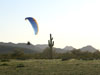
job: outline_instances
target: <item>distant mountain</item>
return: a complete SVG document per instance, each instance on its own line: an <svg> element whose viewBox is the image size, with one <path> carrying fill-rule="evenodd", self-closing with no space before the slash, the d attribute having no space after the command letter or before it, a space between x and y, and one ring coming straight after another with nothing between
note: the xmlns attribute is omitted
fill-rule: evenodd
<svg viewBox="0 0 100 75"><path fill-rule="evenodd" d="M36 52L34 53L41 52L41 49L37 47L36 47L33 45L28 45L25 43L20 43L16 44L12 43L11 42L7 43L0 42L0 53L4 52L2 53L6 52L5 53L14 51L14 50L18 49L22 50L26 53L33 53Z"/></svg>
<svg viewBox="0 0 100 75"><path fill-rule="evenodd" d="M71 50L75 50L77 49L71 46L66 46L66 47L62 49L58 48L55 48L55 51L59 53L63 53L73 51ZM98 51L99 51L99 50L89 45L84 47L83 47L79 49L80 51L85 52L93 52L91 53Z"/></svg>
<svg viewBox="0 0 100 75"><path fill-rule="evenodd" d="M8 53L13 51L17 49L22 50L26 53L36 53L43 52L45 49L46 48L49 46L46 44L40 44L34 45L30 44L32 45L27 45L27 43L20 43L16 44L12 43L11 42L7 43L0 42L0 53ZM54 46L53 50L58 53L63 53L68 52L74 50L75 50L75 48L71 46L66 46L66 47L62 49L60 48L55 48ZM89 45L87 46L86 46L82 48L79 49L83 52L87 51L90 52L94 52L98 50L93 47Z"/></svg>
<svg viewBox="0 0 100 75"><path fill-rule="evenodd" d="M25 53L38 53L38 52L33 50L24 48L14 47L8 46L0 45L0 54L12 53L13 52L16 50L20 50L24 52Z"/></svg>
<svg viewBox="0 0 100 75"><path fill-rule="evenodd" d="M66 47L62 49L60 48L54 48L55 52L60 53L64 53L74 50L75 48L71 46L66 46Z"/></svg>
<svg viewBox="0 0 100 75"><path fill-rule="evenodd" d="M74 47L70 46L66 46L64 49L64 50L69 51L71 51L75 49Z"/></svg>
<svg viewBox="0 0 100 75"><path fill-rule="evenodd" d="M68 52L66 50L59 48L54 48L53 50L58 53L63 53Z"/></svg>
<svg viewBox="0 0 100 75"><path fill-rule="evenodd" d="M87 46L86 46L80 49L81 51L86 52L84 51L93 52L91 53L98 51L98 50L93 47L89 45Z"/></svg>
<svg viewBox="0 0 100 75"><path fill-rule="evenodd" d="M49 46L46 44L38 44L36 45L35 46L43 50Z"/></svg>
<svg viewBox="0 0 100 75"><path fill-rule="evenodd" d="M38 44L34 46L41 48L43 52L47 47L50 47L46 44ZM60 48L55 48L54 46L53 50L58 53L62 53L66 52L66 51Z"/></svg>

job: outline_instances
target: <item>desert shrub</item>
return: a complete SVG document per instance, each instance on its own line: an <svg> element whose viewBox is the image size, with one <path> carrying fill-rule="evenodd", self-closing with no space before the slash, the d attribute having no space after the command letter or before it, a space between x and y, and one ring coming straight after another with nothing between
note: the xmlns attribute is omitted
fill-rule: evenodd
<svg viewBox="0 0 100 75"><path fill-rule="evenodd" d="M26 58L15 58L18 60L26 60Z"/></svg>
<svg viewBox="0 0 100 75"><path fill-rule="evenodd" d="M63 58L60 60L64 61L69 60L69 58Z"/></svg>
<svg viewBox="0 0 100 75"><path fill-rule="evenodd" d="M4 64L0 64L0 66L8 66L8 64L6 63L2 63Z"/></svg>
<svg viewBox="0 0 100 75"><path fill-rule="evenodd" d="M9 62L11 60L7 59L1 59L0 61L3 62Z"/></svg>
<svg viewBox="0 0 100 75"><path fill-rule="evenodd" d="M18 68L23 67L25 67L24 64L20 63L19 65L18 63L16 67Z"/></svg>
<svg viewBox="0 0 100 75"><path fill-rule="evenodd" d="M9 53L5 54L0 54L0 59L10 59L11 58L11 54Z"/></svg>

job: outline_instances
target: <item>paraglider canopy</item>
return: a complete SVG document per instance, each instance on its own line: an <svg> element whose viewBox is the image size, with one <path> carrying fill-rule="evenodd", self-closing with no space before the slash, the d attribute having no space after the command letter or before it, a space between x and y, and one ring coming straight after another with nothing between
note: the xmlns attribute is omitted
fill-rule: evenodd
<svg viewBox="0 0 100 75"><path fill-rule="evenodd" d="M32 26L34 30L35 34L36 35L37 35L39 30L37 21L33 18L31 17L26 17L25 20L28 20Z"/></svg>

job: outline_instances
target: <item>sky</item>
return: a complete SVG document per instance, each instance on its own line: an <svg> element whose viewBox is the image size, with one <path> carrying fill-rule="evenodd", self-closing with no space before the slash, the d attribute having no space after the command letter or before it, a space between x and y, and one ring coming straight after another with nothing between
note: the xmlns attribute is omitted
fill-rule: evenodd
<svg viewBox="0 0 100 75"><path fill-rule="evenodd" d="M76 48L80 48L87 45L91 45L96 48L99 49L100 49L100 0L0 0L0 42L4 42L23 43L27 43L27 41L29 41L33 44L35 45L38 44L48 44L49 36L50 32L51 33L54 39L53 39L55 43L54 47L63 48L66 46L72 46ZM38 23L39 29L38 35L35 35L31 25L28 21L25 21L26 16L27 17L32 17L36 19Z"/></svg>

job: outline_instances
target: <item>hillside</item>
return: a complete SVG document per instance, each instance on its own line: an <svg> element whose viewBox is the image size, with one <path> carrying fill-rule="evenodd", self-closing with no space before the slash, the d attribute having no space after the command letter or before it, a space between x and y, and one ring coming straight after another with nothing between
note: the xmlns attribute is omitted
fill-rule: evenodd
<svg viewBox="0 0 100 75"><path fill-rule="evenodd" d="M3 46L0 45L0 54L11 53L15 51L16 50L20 50L24 52L25 53L37 53L37 51L25 48L13 47L9 46L5 46L1 45Z"/></svg>
<svg viewBox="0 0 100 75"><path fill-rule="evenodd" d="M40 48L38 48L32 45L28 45L24 43L15 44L13 43L4 43L0 42L0 53L10 53L14 51L15 50L21 50L25 52L26 53L35 53L40 52Z"/></svg>
<svg viewBox="0 0 100 75"><path fill-rule="evenodd" d="M83 47L80 49L82 52L89 51L87 52L92 52L92 53L97 51L97 49L89 45L87 46Z"/></svg>

